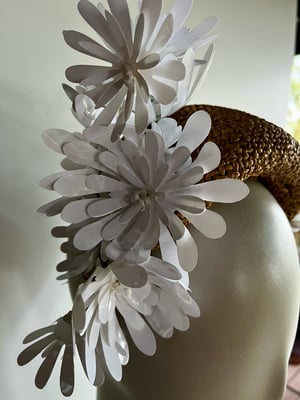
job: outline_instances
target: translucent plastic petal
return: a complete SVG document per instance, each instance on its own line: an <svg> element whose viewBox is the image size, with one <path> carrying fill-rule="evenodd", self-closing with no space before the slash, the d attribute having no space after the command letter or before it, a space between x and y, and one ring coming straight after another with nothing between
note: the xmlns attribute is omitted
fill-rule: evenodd
<svg viewBox="0 0 300 400"><path fill-rule="evenodd" d="M165 60L158 65L154 68L153 69L153 74L158 77L169 79L176 81L181 81L185 76L185 67L182 62L175 60Z"/></svg>
<svg viewBox="0 0 300 400"><path fill-rule="evenodd" d="M42 134L42 138L45 143L48 147L54 151L59 153L63 153L62 149L64 144L69 143L80 143L81 141L80 139L73 134L65 130L61 129L47 129L49 130L45 130Z"/></svg>
<svg viewBox="0 0 300 400"><path fill-rule="evenodd" d="M102 175L92 175L88 176L85 182L88 188L90 188L92 192L94 192L103 193L113 191L128 190L132 189L130 185L124 182Z"/></svg>
<svg viewBox="0 0 300 400"><path fill-rule="evenodd" d="M118 87L118 92L106 106L97 119L96 123L99 125L104 125L106 126L110 124L117 113L122 103L127 92L127 88L124 84L120 89Z"/></svg>
<svg viewBox="0 0 300 400"><path fill-rule="evenodd" d="M127 44L129 52L131 53L133 44L132 39L131 21L128 6L126 0L109 0L108 2L111 12L114 16L118 22L122 30L127 41Z"/></svg>
<svg viewBox="0 0 300 400"><path fill-rule="evenodd" d="M163 291L161 293L159 306L163 311L164 314L166 318L172 326L181 331L186 331L189 327L189 320L187 316L174 302L173 298Z"/></svg>
<svg viewBox="0 0 300 400"><path fill-rule="evenodd" d="M196 213L201 213L205 208L205 202L198 197L194 196L184 195L179 195L175 196L175 195L171 193L172 194L168 196L168 200L169 204L173 205L176 209L183 209L189 211L187 212ZM184 193L184 190L181 192Z"/></svg>
<svg viewBox="0 0 300 400"><path fill-rule="evenodd" d="M170 323L166 319L164 315L158 307L154 307L153 312L152 314L146 317L147 320L154 331L162 337L165 338L171 338L173 335L173 328Z"/></svg>
<svg viewBox="0 0 300 400"><path fill-rule="evenodd" d="M204 140L205 140L209 133L211 126L211 119L208 113L204 111L197 111L191 115L187 121L182 134L178 141L176 147L184 146L188 148L191 154Z"/></svg>
<svg viewBox="0 0 300 400"><path fill-rule="evenodd" d="M49 217L59 214L66 205L70 202L70 198L66 198L62 197L45 204L45 205L38 208L37 212L40 213L44 214Z"/></svg>
<svg viewBox="0 0 300 400"><path fill-rule="evenodd" d="M196 244L192 236L187 228L185 228L185 232L183 236L178 240L176 242L178 257L180 264L185 271L189 272L193 270L197 264L198 258L198 249Z"/></svg>
<svg viewBox="0 0 300 400"><path fill-rule="evenodd" d="M69 176L80 175L89 175L87 174L92 173L95 171L92 169L76 169L78 170L66 171L62 171L48 176L42 179L39 183L41 187L47 190L54 190L54 186L55 184L60 178Z"/></svg>
<svg viewBox="0 0 300 400"><path fill-rule="evenodd" d="M150 94L152 94L159 102L160 103L164 104L168 104L172 102L175 98L176 96L176 90L170 84L165 83L161 80L155 79L149 74L146 75L145 71L140 71L141 75L143 75L145 78L147 82L149 88Z"/></svg>
<svg viewBox="0 0 300 400"><path fill-rule="evenodd" d="M95 169L99 169L99 162L97 162L97 156L99 152L91 145L83 141L80 143L75 144L71 143L68 143L63 146L63 151L65 155L75 163L86 166L91 167Z"/></svg>
<svg viewBox="0 0 300 400"><path fill-rule="evenodd" d="M97 221L86 226L80 229L75 235L73 243L76 248L80 250L90 250L94 248L95 246L99 244L102 239L101 230L103 226L104 222L103 218L102 220Z"/></svg>
<svg viewBox="0 0 300 400"><path fill-rule="evenodd" d="M181 266L178 258L177 249L176 245L167 228L160 222L160 235L159 240L161 255L163 260L170 263L175 266L176 266L180 273L181 273L182 277L181 281L186 288L189 284L189 276L187 272L183 270Z"/></svg>
<svg viewBox="0 0 300 400"><path fill-rule="evenodd" d="M188 15L191 10L193 2L192 0L185 0L184 2L181 0L175 0L173 3L171 11L174 21L174 32L177 32L180 27L181 27Z"/></svg>
<svg viewBox="0 0 300 400"><path fill-rule="evenodd" d="M178 269L178 268L173 265L158 258L154 257L150 257L149 261L145 264L145 266L147 270L165 278L172 280L177 280L181 279L181 274Z"/></svg>
<svg viewBox="0 0 300 400"><path fill-rule="evenodd" d="M137 83L136 87L136 91L135 110L135 126L138 133L142 133L145 129L147 127L148 121L148 111L139 85Z"/></svg>
<svg viewBox="0 0 300 400"><path fill-rule="evenodd" d="M221 237L225 234L226 230L226 224L222 216L215 212L206 209L203 213L199 214L190 214L184 211L182 212L198 230L205 236L212 239L216 239Z"/></svg>
<svg viewBox="0 0 300 400"><path fill-rule="evenodd" d="M86 181L86 176L84 175L73 175L75 174L64 177L63 177L57 180L54 185L54 188L57 192L63 196L68 197L72 197L93 194L98 192L96 190L90 189L85 185Z"/></svg>
<svg viewBox="0 0 300 400"><path fill-rule="evenodd" d="M174 150L167 162L169 169L168 173L171 174L179 169L190 157L190 153L187 147L179 147Z"/></svg>
<svg viewBox="0 0 300 400"><path fill-rule="evenodd" d="M104 47L93 40L87 36L79 32L72 30L67 31L63 31L63 35L66 42L69 46L78 51L84 54L101 59L101 60L106 61L112 63L116 63L120 61L119 57L118 57ZM68 73L67 78L69 79Z"/></svg>
<svg viewBox="0 0 300 400"><path fill-rule="evenodd" d="M104 337L103 326L100 331L101 333L101 339L103 352L106 364L109 371L111 375L116 381L120 381L122 378L122 366L117 352L115 347L111 346L113 347L108 346Z"/></svg>
<svg viewBox="0 0 300 400"><path fill-rule="evenodd" d="M206 36L215 26L217 21L216 17L212 16L202 21L200 24L190 31L187 32L179 38L173 40L172 45L177 49L176 54L178 55L185 51L188 47L192 47L196 48L196 47L205 45L209 43L213 40L215 36Z"/></svg>
<svg viewBox="0 0 300 400"><path fill-rule="evenodd" d="M143 34L143 46L145 46L146 47L154 30L159 18L161 10L162 5L162 1L160 0L152 1L154 0L142 0L140 8L140 13L143 14L145 22L144 21L145 26Z"/></svg>
<svg viewBox="0 0 300 400"><path fill-rule="evenodd" d="M249 191L248 186L244 183L237 179L231 179L220 179L208 182L201 183L194 186L197 193L201 198L208 201L212 201L224 203L231 203L239 201L243 199L248 195Z"/></svg>
<svg viewBox="0 0 300 400"><path fill-rule="evenodd" d="M137 312L130 308L120 304L118 308L124 319L131 337L134 343L139 350L143 353L147 355L153 355L156 351L156 341L153 333L145 321ZM134 321L138 321L138 324L134 323Z"/></svg>
<svg viewBox="0 0 300 400"><path fill-rule="evenodd" d="M179 126L177 126L177 121L171 118L163 118L156 123L161 131L161 134L164 140L166 148L170 147L178 141L180 134L181 136L182 128Z"/></svg>
<svg viewBox="0 0 300 400"><path fill-rule="evenodd" d="M126 204L122 199L114 198L116 199L108 198L108 199L100 200L93 202L92 203L87 205L87 212L89 216L94 217L99 217L104 216L125 206Z"/></svg>
<svg viewBox="0 0 300 400"><path fill-rule="evenodd" d="M126 263L118 262L113 262L110 266L113 272L116 276L120 282L126 286L134 288L140 288L146 284L148 278L147 273L144 268L136 264L131 265Z"/></svg>
<svg viewBox="0 0 300 400"><path fill-rule="evenodd" d="M207 173L217 168L221 160L221 153L219 148L216 144L212 142L207 142L209 143L205 143L195 160L193 162L192 166L196 166L198 165L202 167L204 173Z"/></svg>
<svg viewBox="0 0 300 400"><path fill-rule="evenodd" d="M174 23L172 14L168 14L165 18L159 29L153 34L151 40L149 47L151 52L159 52L168 42L172 35L173 31L173 27Z"/></svg>
<svg viewBox="0 0 300 400"><path fill-rule="evenodd" d="M114 37L111 34L110 26L109 24L102 14L99 9L90 2L86 0L80 0L78 7L79 11L82 16L87 22L106 42L110 47L114 49L118 44L114 41Z"/></svg>
<svg viewBox="0 0 300 400"><path fill-rule="evenodd" d="M92 203L98 200L94 199L83 199L79 200L73 201L65 206L62 211L61 216L64 221L72 223L79 223L84 221L89 218L89 216L87 212L87 207Z"/></svg>
<svg viewBox="0 0 300 400"><path fill-rule="evenodd" d="M170 189L174 190L176 189L180 189L184 190L184 187L187 187L195 184L201 180L203 176L203 171L201 167L199 166L195 166L197 167L192 167L187 169L183 172L180 174L174 175L173 180L169 179L167 183L163 185L164 190Z"/></svg>

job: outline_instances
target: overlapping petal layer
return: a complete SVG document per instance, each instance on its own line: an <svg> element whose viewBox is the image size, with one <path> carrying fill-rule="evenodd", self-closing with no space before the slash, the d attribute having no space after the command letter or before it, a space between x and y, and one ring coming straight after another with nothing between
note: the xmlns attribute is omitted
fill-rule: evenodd
<svg viewBox="0 0 300 400"><path fill-rule="evenodd" d="M92 122L98 125L109 125L116 115L115 128L116 136L122 131L133 110L135 114L135 127L138 132L142 132L146 128L147 124L155 119L155 110L152 103L156 103L157 107L169 105L175 101L178 108L187 95L186 91L190 86L186 81L191 79L191 56L187 55L182 62L183 55L189 50L203 46L212 41L213 37L208 35L216 23L216 19L212 17L202 22L191 31L183 26L185 20L191 8L191 1L185 2L175 1L169 14L161 15L162 0L141 0L139 12L135 22L131 16L126 1L114 0L108 1L109 9L105 9L102 3L98 8L87 0L80 0L78 7L80 14L101 38L103 45L98 43L84 34L74 31L64 31L64 37L67 44L77 51L101 60L105 65L78 65L67 68L66 77L71 81L80 84L84 89L85 94L93 100L97 109L104 108L96 113L83 97L76 99L75 112L79 120L86 125ZM200 63L207 64L207 56ZM185 83L179 87L179 83L185 78ZM202 71L195 80L198 81ZM186 67L189 73L186 78Z"/></svg>

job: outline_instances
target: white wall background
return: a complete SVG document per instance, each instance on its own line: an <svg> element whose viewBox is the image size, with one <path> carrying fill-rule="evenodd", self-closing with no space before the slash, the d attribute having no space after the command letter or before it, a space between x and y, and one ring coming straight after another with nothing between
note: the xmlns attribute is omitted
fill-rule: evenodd
<svg viewBox="0 0 300 400"><path fill-rule="evenodd" d="M0 376L1 398L8 400L17 400L27 398L31 400L58 400L63 398L58 389L58 372L43 392L35 388L33 382L38 361L22 368L16 366L16 355L23 349L22 338L32 330L48 324L68 311L71 304L67 286L57 282L55 266L61 258L58 241L50 237L50 228L60 222L39 217L35 211L40 205L53 198L53 194L38 188L38 180L58 170L60 158L45 147L40 138L40 132L47 128L56 127L74 130L78 126L69 112L70 103L59 86L64 80L64 70L68 65L89 61L64 45L61 33L62 29L75 29L91 34L90 30L81 19L76 10L77 0L10 0L1 4L0 21L0 122L1 141L0 174L0 222L1 226L0 257L1 276L0 283L1 318L0 331ZM217 30L219 36L216 42L216 56L206 80L193 102L215 104L238 108L256 114L284 127L289 88L289 73L292 56L296 13L296 0L194 0L195 5L190 25L210 15L216 15L219 19ZM95 398L94 392L78 367L77 384L73 399L78 400Z"/></svg>

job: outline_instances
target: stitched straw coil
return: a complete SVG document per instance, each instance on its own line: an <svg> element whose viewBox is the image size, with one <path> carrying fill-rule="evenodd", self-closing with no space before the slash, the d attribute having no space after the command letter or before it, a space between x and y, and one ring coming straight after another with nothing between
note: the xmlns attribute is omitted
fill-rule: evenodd
<svg viewBox="0 0 300 400"><path fill-rule="evenodd" d="M218 106L204 105L189 105L182 108L172 115L182 127L191 114L199 110L204 110L208 112L212 120L212 128L206 141L213 141L218 145L221 151L222 157L219 167L205 176L205 181L223 178L233 178L242 180L257 179L265 185L281 206L290 220L300 211L300 144L290 135L281 128L263 119L245 112ZM199 152L197 148L192 155L194 159Z"/></svg>

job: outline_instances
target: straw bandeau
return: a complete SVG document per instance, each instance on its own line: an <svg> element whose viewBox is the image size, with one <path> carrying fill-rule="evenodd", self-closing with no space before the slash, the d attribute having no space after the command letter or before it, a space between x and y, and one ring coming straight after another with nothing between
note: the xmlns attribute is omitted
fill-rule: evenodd
<svg viewBox="0 0 300 400"><path fill-rule="evenodd" d="M208 112L212 120L212 125L207 140L216 143L221 150L222 158L218 167L203 178L207 181L224 177L239 179L244 181L248 179L258 179L264 184L277 200L291 221L300 210L300 143L280 127L259 117L240 110L211 105L193 105L185 106L172 115L180 125L184 125L187 119L196 111L203 110ZM198 149L191 156L196 157Z"/></svg>

